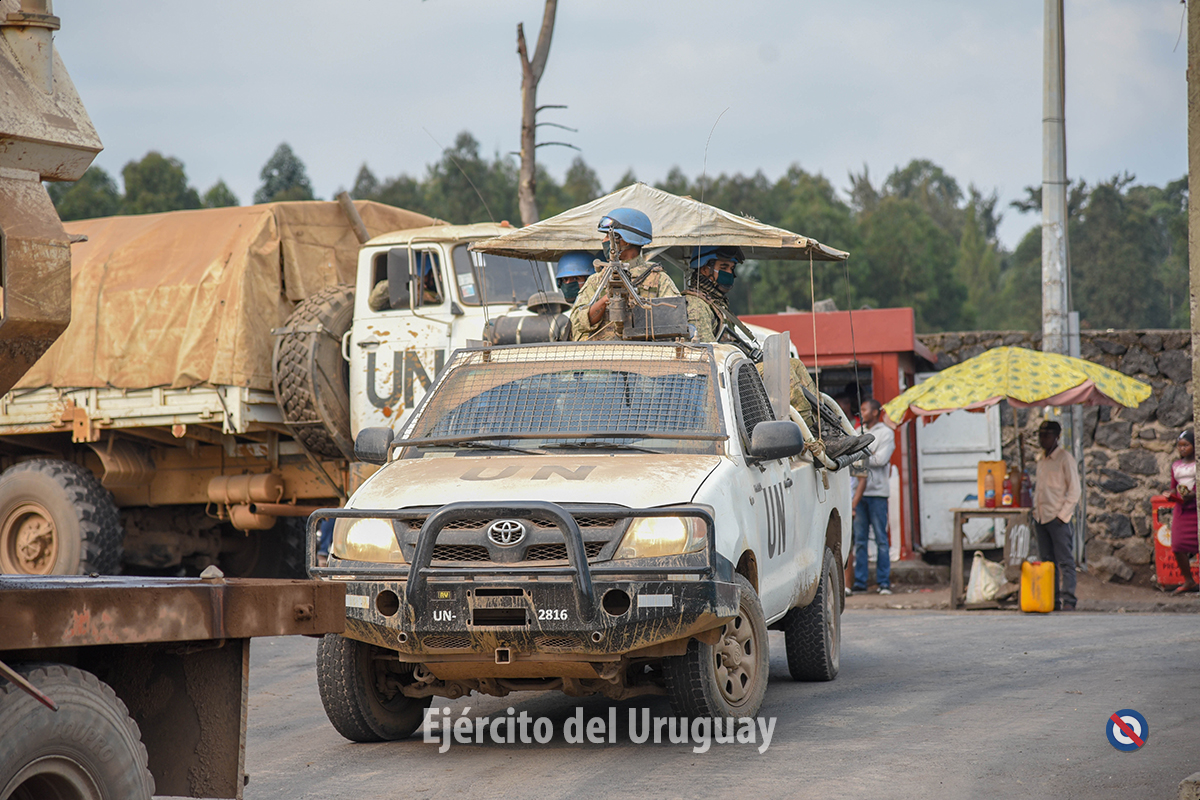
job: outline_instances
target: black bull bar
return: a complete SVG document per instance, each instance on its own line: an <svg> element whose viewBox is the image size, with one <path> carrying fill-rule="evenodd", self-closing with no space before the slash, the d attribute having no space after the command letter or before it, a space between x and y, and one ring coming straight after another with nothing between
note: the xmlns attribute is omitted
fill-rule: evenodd
<svg viewBox="0 0 1200 800"><path fill-rule="evenodd" d="M579 610L587 619L594 616L596 604L593 576L650 576L695 574L711 580L732 581L733 563L716 552L715 523L710 506L691 504L652 508L635 508L607 505L562 505L545 501L461 501L434 508L384 509L321 509L310 515L307 526L308 573L313 577L339 576L354 579L382 578L395 581L406 580L405 601L411 607L419 605L429 578L460 577L519 577L570 576ZM567 555L568 566L499 565L461 567L431 566L432 554L438 537L448 524L463 521L485 522L499 518L528 518L541 515L554 521L563 534ZM588 563L581 531L573 514L600 515L624 518L641 517L696 517L706 522L707 563L699 566L667 563L665 558L649 559L660 563L639 564L626 560ZM325 519L369 519L412 520L427 517L419 532L412 564L375 565L365 562L340 562L337 566L320 567L315 564L319 522Z"/></svg>

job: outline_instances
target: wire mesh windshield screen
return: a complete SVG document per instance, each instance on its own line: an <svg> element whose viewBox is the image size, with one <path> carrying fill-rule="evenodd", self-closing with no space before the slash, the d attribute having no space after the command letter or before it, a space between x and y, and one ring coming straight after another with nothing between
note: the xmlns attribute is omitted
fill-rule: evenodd
<svg viewBox="0 0 1200 800"><path fill-rule="evenodd" d="M573 439L625 443L641 438L653 439L654 449L713 452L725 435L714 384L715 372L711 348L702 345L638 343L574 343L458 350L406 432L406 440L472 438L569 441Z"/></svg>

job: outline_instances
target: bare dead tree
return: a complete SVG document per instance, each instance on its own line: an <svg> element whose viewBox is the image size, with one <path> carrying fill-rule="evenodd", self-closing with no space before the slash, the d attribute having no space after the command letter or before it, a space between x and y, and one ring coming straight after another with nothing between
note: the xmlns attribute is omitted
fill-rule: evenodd
<svg viewBox="0 0 1200 800"><path fill-rule="evenodd" d="M521 59L522 73L521 93L522 101L522 116L518 194L519 208L523 226L538 222L539 216L536 199L536 117L539 110L536 100L537 90L548 57L556 14L557 0L546 0L543 19L533 59L529 58L522 24L518 24L517 33L518 53Z"/></svg>

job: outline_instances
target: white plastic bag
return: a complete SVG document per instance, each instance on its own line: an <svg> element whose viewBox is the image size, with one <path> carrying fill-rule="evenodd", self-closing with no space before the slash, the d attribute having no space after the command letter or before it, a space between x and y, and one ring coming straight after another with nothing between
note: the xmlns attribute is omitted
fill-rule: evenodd
<svg viewBox="0 0 1200 800"><path fill-rule="evenodd" d="M1003 565L986 559L981 551L975 551L968 583L965 602L969 604L978 603L994 600L1005 581Z"/></svg>

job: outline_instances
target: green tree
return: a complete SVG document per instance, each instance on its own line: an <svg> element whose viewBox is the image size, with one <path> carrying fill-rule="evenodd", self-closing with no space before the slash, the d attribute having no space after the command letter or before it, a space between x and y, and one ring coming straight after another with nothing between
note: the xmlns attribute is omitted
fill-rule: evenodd
<svg viewBox="0 0 1200 800"><path fill-rule="evenodd" d="M581 156L576 156L573 160L566 173L562 185L562 191L569 208L584 204L601 196L603 191L598 175L586 164Z"/></svg>
<svg viewBox="0 0 1200 800"><path fill-rule="evenodd" d="M367 200L374 200L376 195L380 189L380 185L378 180L364 161L359 171L350 193L353 198Z"/></svg>
<svg viewBox="0 0 1200 800"><path fill-rule="evenodd" d="M120 209L121 197L116 183L106 171L97 166L91 166L77 182L52 182L46 184L47 190L62 220L67 221L110 216L118 213Z"/></svg>
<svg viewBox="0 0 1200 800"><path fill-rule="evenodd" d="M238 198L223 180L219 179L215 184L206 191L202 199L203 205L206 208L230 207L240 205Z"/></svg>
<svg viewBox="0 0 1200 800"><path fill-rule="evenodd" d="M196 189L187 185L187 179L182 162L172 157L165 157L157 151L151 151L139 161L129 161L122 170L125 187L125 193L122 205L122 212L128 214L156 213L184 209L196 209L201 207L200 198Z"/></svg>
<svg viewBox="0 0 1200 800"><path fill-rule="evenodd" d="M967 206L963 222L963 232L959 244L955 273L958 279L967 289L967 301L962 311L962 322L968 326L989 327L989 323L995 318L995 295L998 290L1000 260L994 243L988 240L987 232L986 208L983 221L977 213L977 200L973 199Z"/></svg>
<svg viewBox="0 0 1200 800"><path fill-rule="evenodd" d="M303 163L286 142L280 144L262 168L260 178L263 182L254 195L254 202L259 203L304 200L314 200L313 191Z"/></svg>
<svg viewBox="0 0 1200 800"><path fill-rule="evenodd" d="M1073 307L1080 312L1081 327L1100 328L1186 327L1188 320L1187 214L1188 198L1186 177L1160 187L1136 185L1132 175L1119 175L1091 187L1079 180L1072 185L1068 194L1068 218L1071 297ZM1011 326L1029 329L1040 327L1041 301L1040 225L1030 230L1001 274L1001 304ZM1026 187L1026 198L1011 204L1020 211L1040 211L1041 187Z"/></svg>
<svg viewBox="0 0 1200 800"><path fill-rule="evenodd" d="M469 132L463 131L456 137L454 146L445 150L441 159L430 167L423 188L425 204L424 213L457 223L463 223L492 220L518 220L517 197L517 169L513 159L496 156L490 163L480 156L479 144Z"/></svg>
<svg viewBox="0 0 1200 800"><path fill-rule="evenodd" d="M629 168L618 180L611 189L611 191L616 191L631 185L637 182L637 178L632 168Z"/></svg>
<svg viewBox="0 0 1200 800"><path fill-rule="evenodd" d="M941 167L926 159L913 159L905 167L894 170L885 182L883 189L883 196L892 196L915 201L945 231L957 240L960 236L962 228L963 209L959 205L964 196L956 180L947 174Z"/></svg>
<svg viewBox="0 0 1200 800"><path fill-rule="evenodd" d="M875 307L912 306L914 310L918 329L922 331L957 330L963 326L962 310L967 291L955 273L957 249L955 240L937 224L917 200L889 196L882 199L877 209L862 219L861 256L857 259L864 302Z"/></svg>

